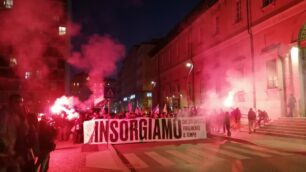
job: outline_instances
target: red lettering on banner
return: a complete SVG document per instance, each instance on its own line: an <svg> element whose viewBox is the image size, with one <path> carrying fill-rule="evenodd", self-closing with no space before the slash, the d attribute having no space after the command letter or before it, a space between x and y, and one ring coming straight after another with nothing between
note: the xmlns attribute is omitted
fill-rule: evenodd
<svg viewBox="0 0 306 172"><path fill-rule="evenodd" d="M99 134L98 136L99 130L99 121L96 121L94 127L94 140L95 142L99 142L99 136L98 138Z"/></svg>
<svg viewBox="0 0 306 172"><path fill-rule="evenodd" d="M174 131L174 136L177 140L178 139L182 137L182 131L181 120L179 119L174 119L174 124L173 125L174 129L173 127Z"/></svg>
<svg viewBox="0 0 306 172"><path fill-rule="evenodd" d="M112 132L112 134L110 134L110 141L113 142L117 142L118 140L118 133L116 129L118 128L118 121L111 121L110 124L110 129Z"/></svg>
<svg viewBox="0 0 306 172"><path fill-rule="evenodd" d="M137 122L139 121L135 120L130 120L130 140L134 141L132 140L135 140L133 139L138 140L138 127Z"/></svg>
<svg viewBox="0 0 306 172"><path fill-rule="evenodd" d="M105 141L103 140L108 141L109 123L108 121L102 121L98 124L100 124L100 139L99 137L100 142L101 142Z"/></svg>
<svg viewBox="0 0 306 172"><path fill-rule="evenodd" d="M149 138L147 139L151 140L152 138L152 119L150 117L149 122Z"/></svg>
<svg viewBox="0 0 306 172"><path fill-rule="evenodd" d="M154 132L153 137L153 139L156 139L157 136L159 140L160 138L161 140L160 128L159 119L155 119L154 131L153 129Z"/></svg>
<svg viewBox="0 0 306 172"><path fill-rule="evenodd" d="M127 141L128 139L128 132L129 130L128 125L128 121L120 121L120 140L123 141Z"/></svg>
<svg viewBox="0 0 306 172"><path fill-rule="evenodd" d="M172 139L172 124L171 119L162 119L162 138L165 139Z"/></svg>
<svg viewBox="0 0 306 172"><path fill-rule="evenodd" d="M140 138L142 140L146 140L147 138L147 134L148 130L147 125L147 120L145 119L140 119L139 124Z"/></svg>

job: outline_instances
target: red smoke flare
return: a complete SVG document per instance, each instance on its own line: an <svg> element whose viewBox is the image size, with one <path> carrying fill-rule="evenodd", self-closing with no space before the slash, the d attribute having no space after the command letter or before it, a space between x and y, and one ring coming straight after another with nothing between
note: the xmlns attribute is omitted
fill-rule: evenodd
<svg viewBox="0 0 306 172"><path fill-rule="evenodd" d="M75 98L73 97L69 97L63 96L60 98L56 99L55 103L54 103L50 109L50 110L53 114L58 115L64 112L68 115L67 116L66 118L70 120L77 118L79 118L79 113L75 111L74 107L80 102Z"/></svg>

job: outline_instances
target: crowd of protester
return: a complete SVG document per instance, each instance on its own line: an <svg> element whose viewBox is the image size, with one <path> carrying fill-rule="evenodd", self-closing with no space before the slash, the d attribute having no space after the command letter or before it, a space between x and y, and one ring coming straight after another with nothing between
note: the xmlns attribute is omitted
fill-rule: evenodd
<svg viewBox="0 0 306 172"><path fill-rule="evenodd" d="M223 133L227 135L227 136L231 136L231 131L233 130L237 131L241 131L241 120L243 115L242 114L239 108L237 107L238 108L234 108L229 111L223 111L221 108L219 111L215 111L211 114L206 116L207 125L207 129L208 133ZM248 121L248 129L249 133L255 132L255 128L257 128L266 125L270 120L268 114L265 110L262 110L258 109L257 112L252 108L251 107L247 113L246 117Z"/></svg>
<svg viewBox="0 0 306 172"><path fill-rule="evenodd" d="M43 116L39 122L37 116L37 115L29 112L24 104L22 96L16 94L9 97L8 105L1 108L0 113L0 172L30 172L39 171L44 172L48 170L49 160L50 156L50 152L55 149L55 145L56 129L48 119Z"/></svg>
<svg viewBox="0 0 306 172"><path fill-rule="evenodd" d="M75 143L83 143L83 125L84 121L99 119L125 119L146 118L144 117L151 118L171 118L187 116L197 116L198 112L197 112L196 108L185 108L181 110L177 111L165 111L161 112L158 110L147 111L138 109L126 111L116 113L110 112L109 114L107 108L103 109L99 108L95 108L85 111L79 111L79 117L75 119L71 120L67 120L67 114L63 113L62 114L53 116L52 118L55 124L54 125L58 132L58 137L57 137L59 141L66 141L71 140Z"/></svg>
<svg viewBox="0 0 306 172"><path fill-rule="evenodd" d="M58 132L58 141L64 141L71 140L75 143L83 143L83 125L84 121L99 119L130 119L147 117L148 118L166 118L187 117L191 117L200 115L204 115L206 118L207 132L217 132L224 133L229 136L231 136L231 130L240 131L241 127L241 122L242 114L239 108L234 108L229 111L223 111L221 108L219 111L215 111L211 114L207 114L207 112L201 109L199 109L192 107L194 108L185 108L180 110L174 111L165 111L161 112L152 110L150 111L139 110L139 109L115 113L110 112L109 114L107 109L100 109L98 108L79 112L79 118L72 120L68 120L65 113L53 117L55 123L55 127ZM253 132L256 127L263 125L269 121L269 118L267 112L263 110L257 110L257 113L251 108L247 115L249 127L249 133ZM251 114L254 113L254 116Z"/></svg>
<svg viewBox="0 0 306 172"><path fill-rule="evenodd" d="M236 130L240 131L242 114L239 108L232 109L231 111L224 111L221 109L208 115L205 111L195 108L186 108L175 111L168 111L164 108L161 113L158 108L147 112L138 108L133 111L132 110L116 113L108 113L108 109L95 108L88 111L83 111L79 112L79 117L74 119L69 120L64 112L58 115L47 114L40 116L34 113L30 113L24 105L21 95L12 95L7 106L1 108L0 123L0 172L32 172L39 171L44 172L48 170L50 154L56 147L55 141L67 141L71 140L75 143L83 143L83 125L84 121L98 119L130 119L147 117L150 118L165 118L188 117L198 116L200 114L206 116L206 125L208 133L215 132L225 133L227 136L231 136L231 130ZM268 113L263 110L258 110L257 113L250 107L247 115L250 133L255 131L254 127L263 125L269 121Z"/></svg>

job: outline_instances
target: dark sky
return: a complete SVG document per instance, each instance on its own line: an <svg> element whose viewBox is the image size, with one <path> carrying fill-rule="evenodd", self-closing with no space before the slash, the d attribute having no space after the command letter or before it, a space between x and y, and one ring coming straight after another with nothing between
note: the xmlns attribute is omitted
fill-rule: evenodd
<svg viewBox="0 0 306 172"><path fill-rule="evenodd" d="M71 0L72 4L72 18L74 22L81 24L82 28L80 37L73 41L81 44L83 39L95 33L101 35L108 34L123 44L124 44L128 50L132 45L142 42L150 40L153 38L159 38L164 36L185 16L196 6L200 0Z"/></svg>

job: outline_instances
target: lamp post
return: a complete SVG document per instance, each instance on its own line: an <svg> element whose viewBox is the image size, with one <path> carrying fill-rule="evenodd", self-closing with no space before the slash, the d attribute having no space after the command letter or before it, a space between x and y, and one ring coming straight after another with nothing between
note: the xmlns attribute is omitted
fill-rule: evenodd
<svg viewBox="0 0 306 172"><path fill-rule="evenodd" d="M187 61L186 66L189 70L187 77L187 89L188 93L187 102L189 108L189 98L193 99L192 100L192 105L194 105L194 76L191 77L193 77L192 80L193 78L192 83L192 88L189 87L189 77L191 72L193 72L193 70L194 66L192 62L188 62ZM189 90L192 89L192 92Z"/></svg>

